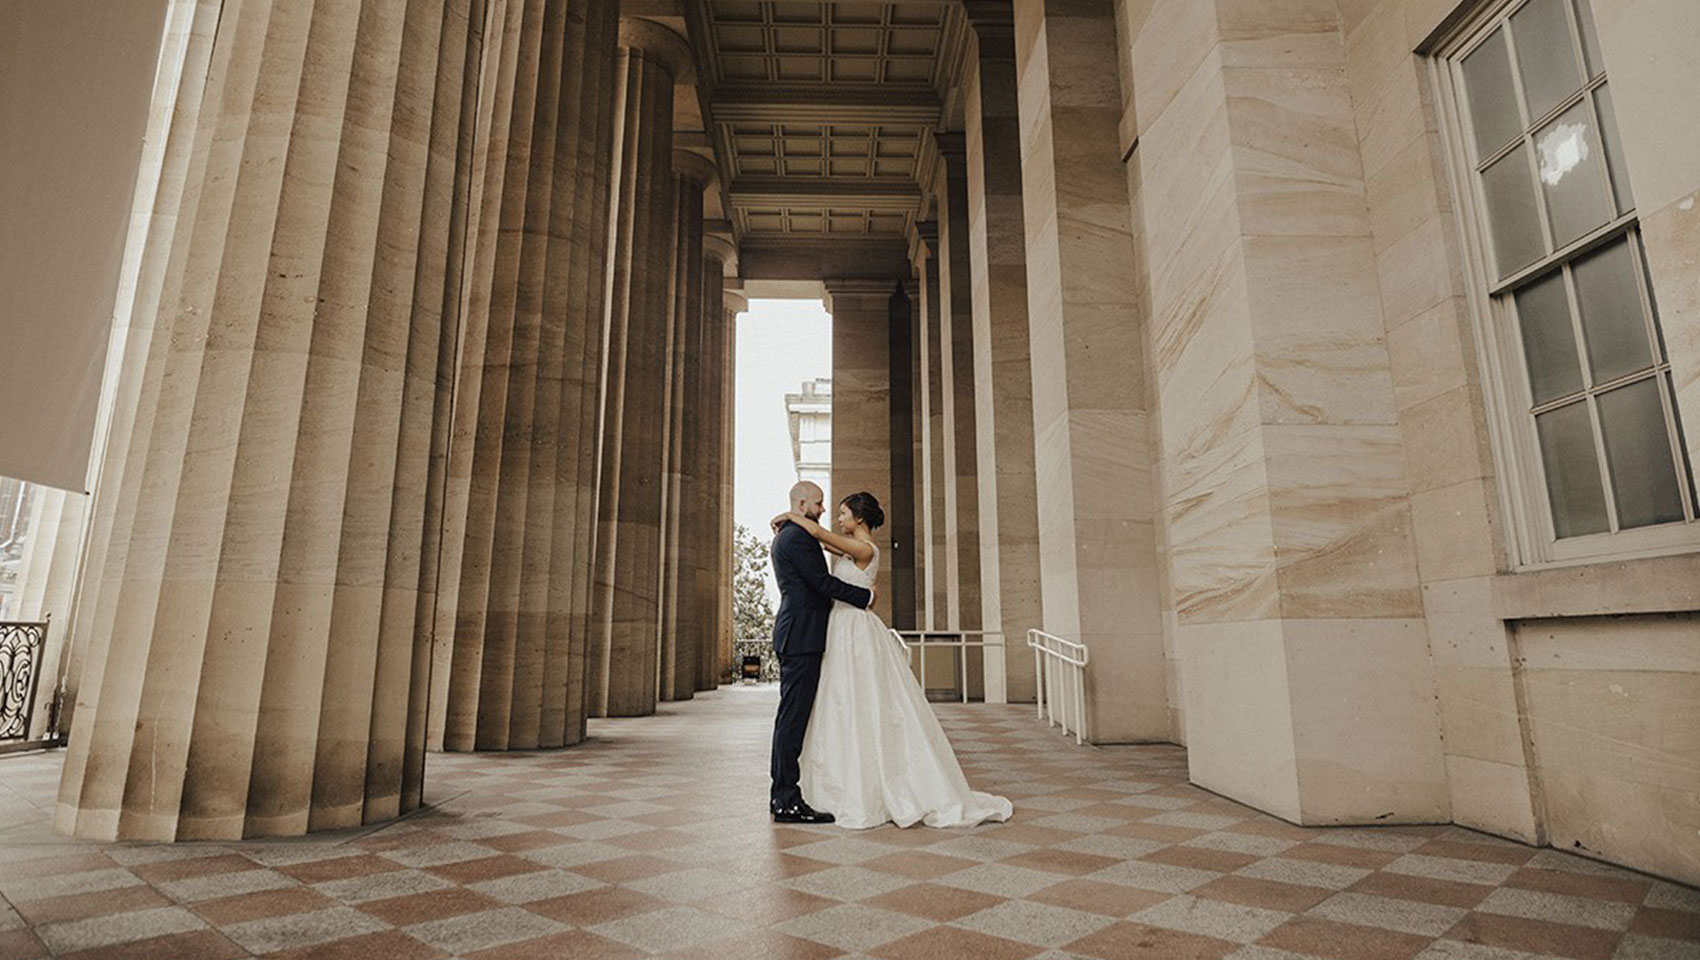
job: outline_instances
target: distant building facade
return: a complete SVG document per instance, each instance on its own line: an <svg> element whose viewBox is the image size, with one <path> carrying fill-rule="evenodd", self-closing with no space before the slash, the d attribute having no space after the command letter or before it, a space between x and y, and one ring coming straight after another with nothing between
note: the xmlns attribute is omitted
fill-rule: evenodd
<svg viewBox="0 0 1700 960"><path fill-rule="evenodd" d="M799 392L786 394L785 402L794 464L798 481L812 481L831 494L832 378L817 378L801 383Z"/></svg>

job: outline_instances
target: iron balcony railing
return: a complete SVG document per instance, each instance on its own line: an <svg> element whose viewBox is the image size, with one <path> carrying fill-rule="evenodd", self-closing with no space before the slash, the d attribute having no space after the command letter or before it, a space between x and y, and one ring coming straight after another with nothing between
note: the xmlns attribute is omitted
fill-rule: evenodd
<svg viewBox="0 0 1700 960"><path fill-rule="evenodd" d="M41 677L41 663L45 651L49 621L37 622L0 622L0 753L46 746L57 743L57 700L51 704L42 730L34 729L34 717Z"/></svg>

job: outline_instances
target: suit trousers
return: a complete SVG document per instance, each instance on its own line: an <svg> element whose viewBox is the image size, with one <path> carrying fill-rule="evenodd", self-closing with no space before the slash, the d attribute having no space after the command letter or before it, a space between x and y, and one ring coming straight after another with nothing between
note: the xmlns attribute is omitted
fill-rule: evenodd
<svg viewBox="0 0 1700 960"><path fill-rule="evenodd" d="M770 802L773 808L792 806L803 800L798 783L800 775L799 758L819 683L823 653L810 653L797 655L779 655L780 673L780 701L775 722L771 752L771 789Z"/></svg>

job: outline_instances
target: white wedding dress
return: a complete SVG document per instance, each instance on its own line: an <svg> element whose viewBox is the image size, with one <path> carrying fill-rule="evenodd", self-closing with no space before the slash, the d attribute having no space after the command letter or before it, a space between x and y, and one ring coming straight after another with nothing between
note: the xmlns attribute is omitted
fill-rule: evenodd
<svg viewBox="0 0 1700 960"><path fill-rule="evenodd" d="M939 722L911 670L905 650L877 614L836 600L830 617L819 685L800 755L800 787L808 804L834 814L838 825L861 830L891 821L904 828L920 821L931 827L967 827L986 821L1006 821L1012 814L1012 803L1005 798L971 790ZM859 569L851 557L838 557L831 572L840 579L859 586L872 587L880 558L877 549L866 570Z"/></svg>

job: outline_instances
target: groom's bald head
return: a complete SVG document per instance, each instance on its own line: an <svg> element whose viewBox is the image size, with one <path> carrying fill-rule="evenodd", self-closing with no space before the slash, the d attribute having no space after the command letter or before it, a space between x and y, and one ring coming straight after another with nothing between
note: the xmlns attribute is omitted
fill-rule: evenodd
<svg viewBox="0 0 1700 960"><path fill-rule="evenodd" d="M800 481L790 489L790 508L812 520L817 520L823 512L824 493L818 485L809 481Z"/></svg>

